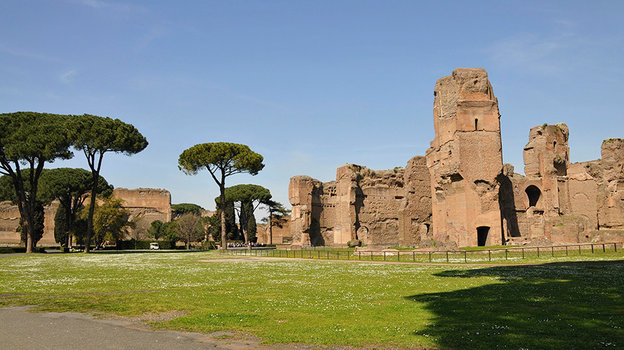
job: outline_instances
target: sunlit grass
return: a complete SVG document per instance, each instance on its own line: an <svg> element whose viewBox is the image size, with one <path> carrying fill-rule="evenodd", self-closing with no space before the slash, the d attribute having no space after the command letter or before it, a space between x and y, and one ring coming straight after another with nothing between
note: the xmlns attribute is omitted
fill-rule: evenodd
<svg viewBox="0 0 624 350"><path fill-rule="evenodd" d="M192 253L80 254L0 257L0 305L38 305L40 310L63 311L100 312L131 316L177 310L184 316L163 322L152 322L153 326L208 333L223 330L235 330L260 336L265 343L298 343L328 345L375 345L411 347L494 348L519 347L524 341L531 344L531 334L538 334L544 341L542 348L575 347L575 336L581 337L585 348L600 348L599 341L624 346L621 329L624 317L622 294L624 287L623 263L608 260L622 260L622 253L598 254L575 258L605 260L597 263L572 263L523 266L479 267L468 264L446 265L379 264L302 259L262 259L224 255L216 252ZM519 318L534 317L550 321L522 322ZM541 258L540 262L563 261L570 258ZM559 329L565 322L578 331ZM600 334L600 341L593 339L585 334ZM606 326L611 327L597 332L592 328ZM560 332L567 334L567 339L560 339Z"/></svg>

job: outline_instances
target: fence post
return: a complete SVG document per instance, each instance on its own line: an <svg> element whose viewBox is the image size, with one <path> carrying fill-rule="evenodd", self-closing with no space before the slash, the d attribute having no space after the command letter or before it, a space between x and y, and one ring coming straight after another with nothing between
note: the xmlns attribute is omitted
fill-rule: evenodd
<svg viewBox="0 0 624 350"><path fill-rule="evenodd" d="M358 251L358 260L361 260L361 251Z"/></svg>
<svg viewBox="0 0 624 350"><path fill-rule="evenodd" d="M579 255L583 254L581 252L581 246L579 243Z"/></svg>
<svg viewBox="0 0 624 350"><path fill-rule="evenodd" d="M412 261L413 260L414 263L415 261L415 252L413 251L412 253L413 257Z"/></svg>
<svg viewBox="0 0 624 350"><path fill-rule="evenodd" d="M446 258L447 264L449 261L449 253L450 252L446 251Z"/></svg>
<svg viewBox="0 0 624 350"><path fill-rule="evenodd" d="M350 260L350 254L351 253L347 252L347 260Z"/></svg>
<svg viewBox="0 0 624 350"><path fill-rule="evenodd" d="M400 251L397 251L397 262L400 262Z"/></svg>
<svg viewBox="0 0 624 350"><path fill-rule="evenodd" d="M339 251L336 252L337 258L337 260L340 260L339 255Z"/></svg>
<svg viewBox="0 0 624 350"><path fill-rule="evenodd" d="M553 258L554 256L554 246L551 246L551 254Z"/></svg>
<svg viewBox="0 0 624 350"><path fill-rule="evenodd" d="M429 255L429 262L432 262L432 253L430 250Z"/></svg>
<svg viewBox="0 0 624 350"><path fill-rule="evenodd" d="M491 260L491 250L488 250L488 258L490 262Z"/></svg>
<svg viewBox="0 0 624 350"><path fill-rule="evenodd" d="M320 250L317 250L317 258L320 259Z"/></svg>
<svg viewBox="0 0 624 350"><path fill-rule="evenodd" d="M467 262L467 253L468 252L464 251L464 258L466 264Z"/></svg>
<svg viewBox="0 0 624 350"><path fill-rule="evenodd" d="M508 251L509 250L505 249L505 259L508 260Z"/></svg>
<svg viewBox="0 0 624 350"><path fill-rule="evenodd" d="M383 260L386 261L386 253L384 250L383 254L384 252L383 257L384 257Z"/></svg>
<svg viewBox="0 0 624 350"><path fill-rule="evenodd" d="M603 245L603 253L606 252L605 244L603 242L602 247Z"/></svg>
<svg viewBox="0 0 624 350"><path fill-rule="evenodd" d="M370 261L373 261L373 253L374 252L370 251Z"/></svg>
<svg viewBox="0 0 624 350"><path fill-rule="evenodd" d="M595 245L591 244L592 255L594 252L594 246Z"/></svg>
<svg viewBox="0 0 624 350"><path fill-rule="evenodd" d="M538 246L537 249L537 257L540 257L540 251Z"/></svg>
<svg viewBox="0 0 624 350"><path fill-rule="evenodd" d="M524 247L520 250L522 250L522 259L526 258L525 257L525 251Z"/></svg>
<svg viewBox="0 0 624 350"><path fill-rule="evenodd" d="M617 252L617 243L614 243L614 251Z"/></svg>
<svg viewBox="0 0 624 350"><path fill-rule="evenodd" d="M566 256L568 256L568 247L566 244L565 248L566 250Z"/></svg>

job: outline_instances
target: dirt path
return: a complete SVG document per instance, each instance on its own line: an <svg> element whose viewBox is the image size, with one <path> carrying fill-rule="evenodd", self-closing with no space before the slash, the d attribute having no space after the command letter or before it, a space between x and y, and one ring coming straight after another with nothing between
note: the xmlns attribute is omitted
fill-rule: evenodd
<svg viewBox="0 0 624 350"><path fill-rule="evenodd" d="M218 332L211 334L203 334L186 332L154 330L139 320L130 318L99 318L75 312L54 313L50 312L30 312L31 307L0 307L0 349L25 350L35 349L44 350L149 350L173 349L180 350L213 349L218 350L285 350L289 349L306 350L366 350L379 349L379 346L359 348L340 346L326 346L295 344L262 345L260 339L252 336L231 332ZM385 349L396 349L391 347L381 347Z"/></svg>
<svg viewBox="0 0 624 350"><path fill-rule="evenodd" d="M0 348L17 350L36 349L55 350L68 349L131 349L135 350L160 349L179 349L184 350L207 349L239 350L244 349L276 349L299 348L295 346L268 346L260 345L259 339L248 337L227 332L220 332L208 335L173 331L154 331L140 321L129 319L100 319L75 312L51 313L29 312L30 307L0 308Z"/></svg>

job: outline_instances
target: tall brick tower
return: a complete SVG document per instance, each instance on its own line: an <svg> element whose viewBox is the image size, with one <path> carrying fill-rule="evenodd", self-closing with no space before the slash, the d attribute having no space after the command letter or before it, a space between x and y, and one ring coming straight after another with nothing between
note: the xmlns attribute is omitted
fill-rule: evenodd
<svg viewBox="0 0 624 350"><path fill-rule="evenodd" d="M503 242L502 233L501 214L499 202L499 183L497 178L502 172L502 152L498 103L485 70L480 68L458 68L453 71L452 75L441 78L437 81L434 92L434 117L435 137L426 153L427 164L431 177L433 228L433 239L440 242L457 242L458 246L497 245Z"/></svg>

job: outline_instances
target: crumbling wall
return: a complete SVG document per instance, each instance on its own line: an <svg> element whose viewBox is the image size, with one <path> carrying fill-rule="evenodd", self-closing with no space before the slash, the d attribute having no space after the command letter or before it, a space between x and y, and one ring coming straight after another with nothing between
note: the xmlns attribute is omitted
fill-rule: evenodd
<svg viewBox="0 0 624 350"><path fill-rule="evenodd" d="M279 220L279 222L274 221L272 228L272 244L292 244L292 235L290 229L290 221L291 219L289 215L286 215ZM270 236L269 224L257 224L257 243L262 244L270 244L271 241Z"/></svg>
<svg viewBox="0 0 624 350"><path fill-rule="evenodd" d="M426 157L431 179L433 226L433 239L442 243L452 243L461 246L491 245L502 243L502 232L498 177L502 171L502 152L498 104L485 70L478 68L457 68L452 75L438 79L434 92L434 118L435 136L427 153Z"/></svg>
<svg viewBox="0 0 624 350"><path fill-rule="evenodd" d="M511 178L514 190L514 203L520 236L506 235L507 242L512 244L527 243L540 244L563 243L576 243L584 241L585 237L592 228L591 212L593 207L588 199L591 195L592 178L586 174L583 165L570 165L568 141L569 129L563 122L553 125L546 124L530 128L529 141L524 149L525 177L514 173Z"/></svg>
<svg viewBox="0 0 624 350"><path fill-rule="evenodd" d="M122 206L130 211L131 214L129 218L134 224L134 228L129 229L129 238L142 239L147 239L147 231L153 221L158 220L165 222L171 221L171 195L169 191L163 189L141 188L134 189L116 188L113 192L113 196L122 200Z"/></svg>
<svg viewBox="0 0 624 350"><path fill-rule="evenodd" d="M565 182L569 165L569 149L568 144L569 130L566 124L562 123L554 125L549 125L545 124L531 128L529 135L529 141L524 150L525 175L529 181L534 180L539 181L540 199L539 205L542 210L545 210L545 215L550 216L558 215L566 212L569 207L569 203L565 194L560 192L567 192Z"/></svg>
<svg viewBox="0 0 624 350"><path fill-rule="evenodd" d="M367 245L389 246L394 245L416 245L420 240L420 234L427 235L430 224L430 205L429 176L423 157L414 157L408 164L408 170L401 168L389 170L373 170L354 164L347 164L337 169L336 180L324 183L306 176L296 176L290 179L289 194L292 210L290 225L293 245L311 245L344 246L350 241L358 240Z"/></svg>
<svg viewBox="0 0 624 350"><path fill-rule="evenodd" d="M0 202L0 244L20 244L20 235L16 231L19 225L20 215L19 211L17 206L8 201Z"/></svg>
<svg viewBox="0 0 624 350"><path fill-rule="evenodd" d="M601 229L607 229L624 230L624 139L607 139L602 144L601 151L602 155L601 164L602 175L598 187L599 198L598 207L598 227Z"/></svg>
<svg viewBox="0 0 624 350"><path fill-rule="evenodd" d="M390 170L376 171L359 166L357 176L356 185L354 189L356 201L352 207L355 216L354 225L357 230L357 238L367 245L397 245L401 242L400 229L400 213L402 209L405 196L404 181L404 168L397 168Z"/></svg>
<svg viewBox="0 0 624 350"><path fill-rule="evenodd" d="M19 226L20 216L19 210L17 206L8 201L0 202L0 245L21 245L20 233L16 231ZM44 234L37 244L40 246L45 245L56 245L54 237L54 216L59 205L58 201L54 201L49 205L44 207Z"/></svg>
<svg viewBox="0 0 624 350"><path fill-rule="evenodd" d="M319 202L318 195L318 188L323 184L319 181L308 176L295 176L290 179L289 186L289 200L292 206L290 227L293 246L306 246L311 244L310 236L311 232L318 231L318 222L320 217L318 207ZM313 200L315 205L314 216L313 220Z"/></svg>
<svg viewBox="0 0 624 350"><path fill-rule="evenodd" d="M571 164L568 173L568 191L571 215L580 216L588 221L590 230L595 230L598 226L598 183L595 177L601 173L599 169L600 165L600 161L591 161L589 162L575 163Z"/></svg>
<svg viewBox="0 0 624 350"><path fill-rule="evenodd" d="M400 223L400 230L399 245L403 246L420 245L424 240L431 241L433 238L431 200L430 175L427 167L426 158L423 156L416 156L409 160L404 171L404 190L405 196L402 203L402 208L399 213Z"/></svg>
<svg viewBox="0 0 624 350"><path fill-rule="evenodd" d="M123 200L123 207L129 209L131 213L130 220L134 220L136 227L129 232L131 237L138 235L144 237L152 221L159 220L166 222L171 221L171 215L170 194L167 190L145 188L133 189L118 188L114 190L114 196ZM0 244L15 245L20 245L20 235L16 231L19 224L20 213L17 206L9 202L0 202ZM54 238L54 218L59 205L59 201L53 201L52 203L44 207L44 235L38 243L38 245L57 245Z"/></svg>

